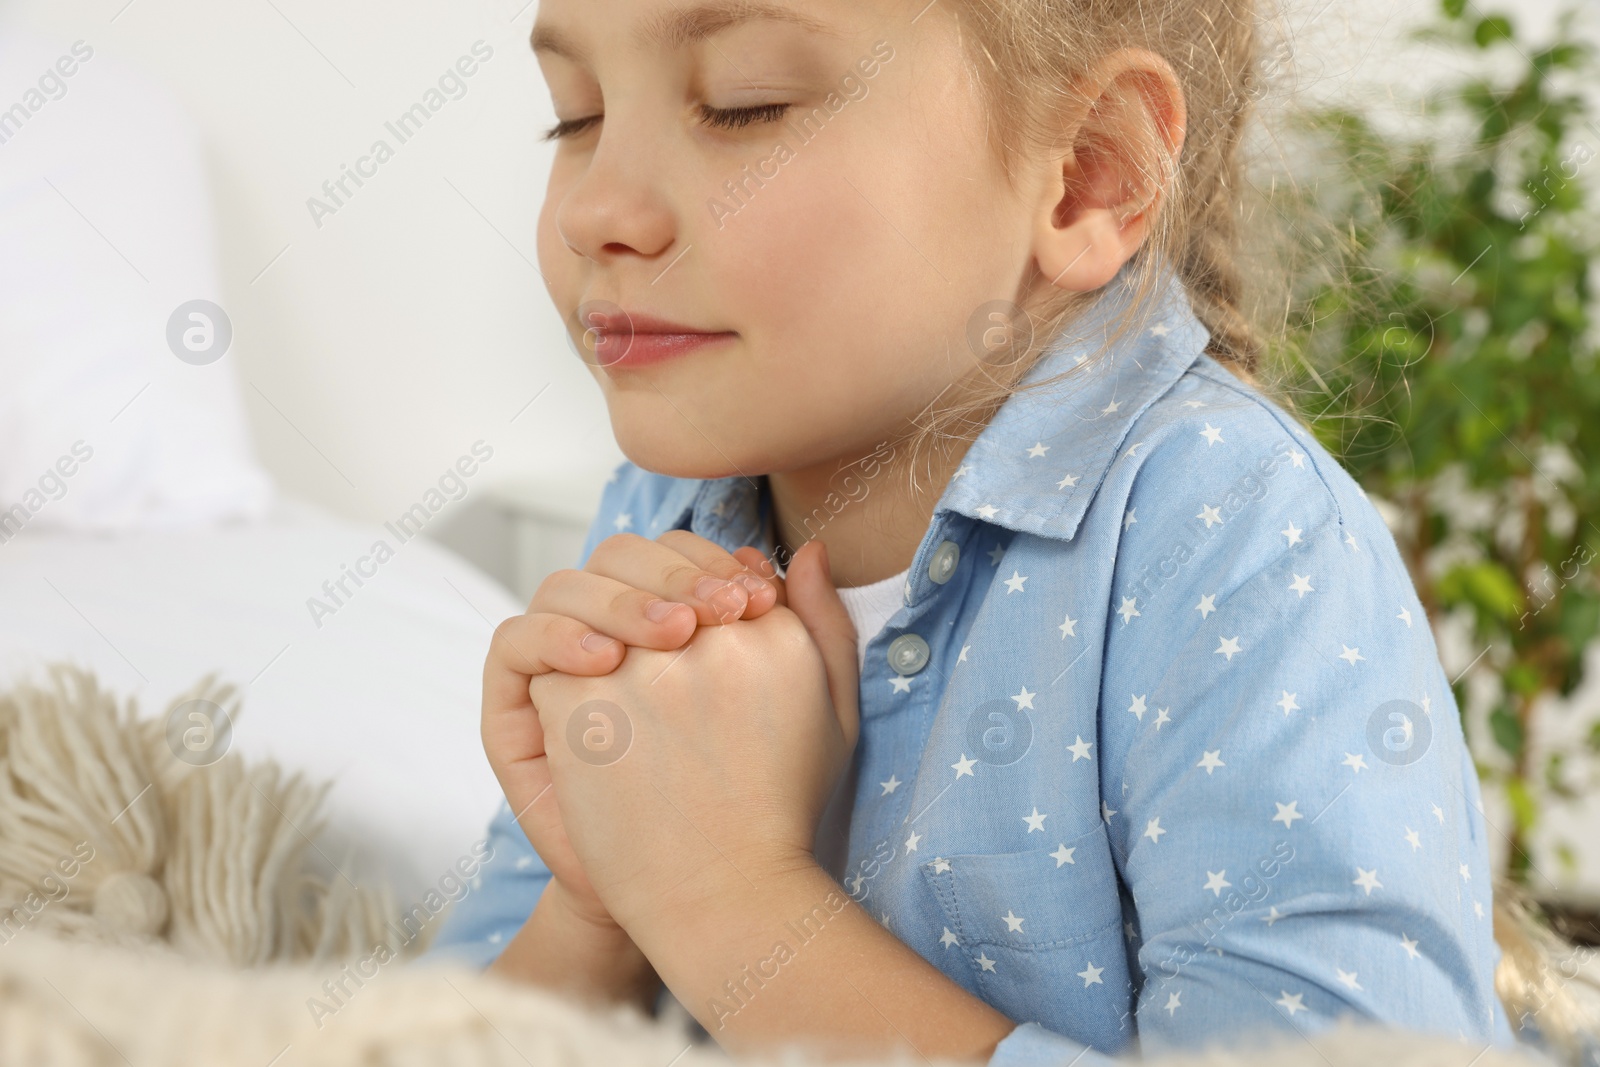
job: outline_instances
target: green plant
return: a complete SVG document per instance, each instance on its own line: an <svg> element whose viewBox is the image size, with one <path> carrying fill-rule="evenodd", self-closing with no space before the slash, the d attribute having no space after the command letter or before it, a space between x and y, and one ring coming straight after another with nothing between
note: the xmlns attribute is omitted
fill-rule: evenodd
<svg viewBox="0 0 1600 1067"><path fill-rule="evenodd" d="M1600 386L1591 273L1596 254L1593 171L1600 171L1600 134L1579 89L1600 79L1594 50L1575 39L1569 13L1551 44L1530 50L1505 16L1469 13L1463 0L1447 0L1425 39L1476 58L1473 73L1422 101L1428 133L1396 133L1350 108L1322 108L1304 116L1305 166L1293 188L1296 244L1318 268L1293 287L1280 355L1295 403L1370 495L1395 505L1397 537L1432 623L1466 625L1483 653L1454 685L1482 778L1503 791L1513 819L1504 832L1511 877L1526 883L1539 868L1530 853L1530 835L1550 799L1579 797L1595 783L1577 780L1571 746L1537 755L1529 739L1550 696L1570 694L1583 678L1583 654L1600 626ZM1600 754L1600 722L1588 727L1587 746ZM1558 857L1571 870L1571 847L1557 844Z"/></svg>

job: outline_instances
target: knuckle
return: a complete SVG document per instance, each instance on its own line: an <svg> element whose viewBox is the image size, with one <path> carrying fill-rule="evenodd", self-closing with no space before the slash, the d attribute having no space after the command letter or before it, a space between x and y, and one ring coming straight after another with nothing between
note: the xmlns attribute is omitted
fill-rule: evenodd
<svg viewBox="0 0 1600 1067"><path fill-rule="evenodd" d="M534 611L536 605L548 599L577 580L580 572L571 568L562 568L554 571L547 575L540 583L529 605L529 612Z"/></svg>

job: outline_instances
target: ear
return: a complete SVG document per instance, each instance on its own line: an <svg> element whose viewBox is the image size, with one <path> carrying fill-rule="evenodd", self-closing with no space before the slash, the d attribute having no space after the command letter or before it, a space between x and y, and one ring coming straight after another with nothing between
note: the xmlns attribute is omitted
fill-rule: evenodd
<svg viewBox="0 0 1600 1067"><path fill-rule="evenodd" d="M1042 182L1034 225L1034 257L1043 279L1056 288L1084 293L1105 286L1148 237L1154 215L1174 177L1184 137L1186 115L1184 93L1169 63L1149 50L1129 48L1113 52L1094 65L1075 89L1082 107L1063 115L1066 154L1052 159Z"/></svg>

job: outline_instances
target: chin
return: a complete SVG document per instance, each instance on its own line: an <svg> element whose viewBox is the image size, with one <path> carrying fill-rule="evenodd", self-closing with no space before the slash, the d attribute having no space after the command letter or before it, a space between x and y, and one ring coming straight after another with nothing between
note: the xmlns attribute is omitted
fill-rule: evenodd
<svg viewBox="0 0 1600 1067"><path fill-rule="evenodd" d="M753 477L757 474L735 454L725 455L710 444L706 439L676 416L670 417L679 424L669 429L659 423L651 427L613 423L614 436L627 459L645 471L677 478L712 480L742 474Z"/></svg>

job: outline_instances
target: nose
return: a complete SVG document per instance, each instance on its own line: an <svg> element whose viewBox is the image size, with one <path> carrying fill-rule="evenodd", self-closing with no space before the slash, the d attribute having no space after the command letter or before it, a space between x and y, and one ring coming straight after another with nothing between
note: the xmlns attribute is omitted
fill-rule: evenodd
<svg viewBox="0 0 1600 1067"><path fill-rule="evenodd" d="M570 251L599 263L633 256L646 259L658 257L673 245L677 232L676 217L660 183L661 166L651 161L658 156L642 144L625 147L614 129L602 131L595 150L559 204L554 219L558 233Z"/></svg>

